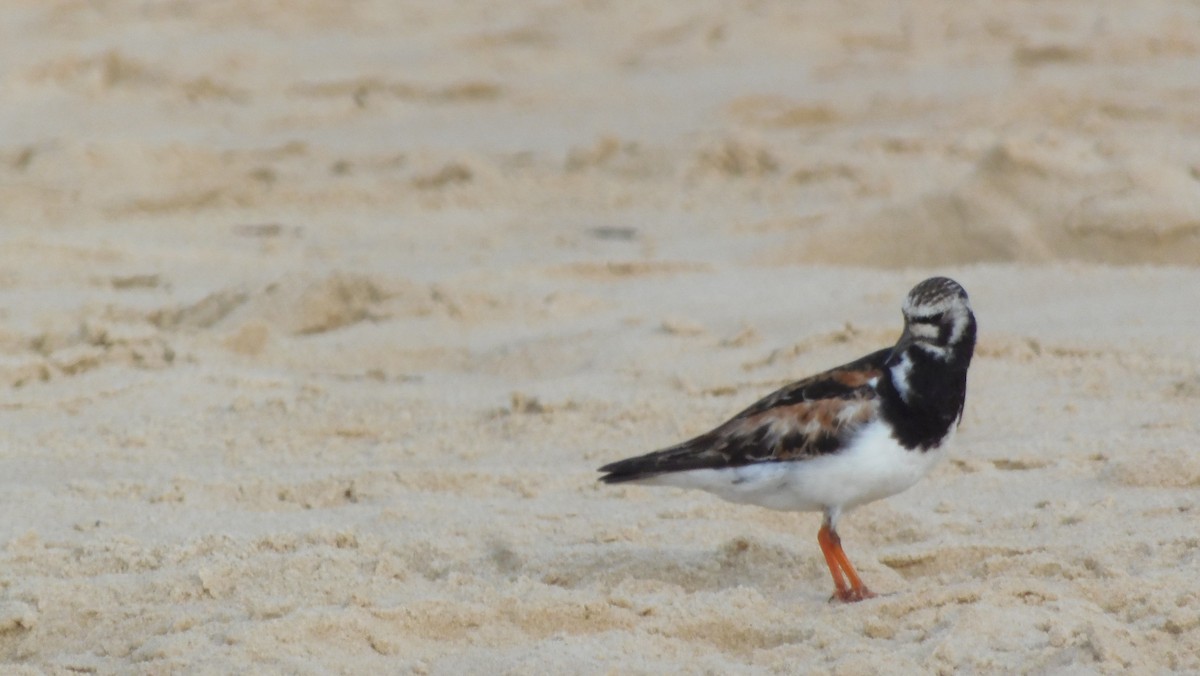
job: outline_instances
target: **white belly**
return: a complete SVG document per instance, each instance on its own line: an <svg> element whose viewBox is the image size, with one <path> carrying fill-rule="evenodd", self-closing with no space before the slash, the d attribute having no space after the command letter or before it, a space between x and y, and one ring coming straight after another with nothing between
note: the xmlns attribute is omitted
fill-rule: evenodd
<svg viewBox="0 0 1200 676"><path fill-rule="evenodd" d="M707 490L729 501L788 511L844 511L869 502L891 496L908 489L928 473L946 453L948 438L937 448L924 451L904 449L891 437L885 424L874 422L865 427L845 450L835 453L797 462L768 462L734 468L693 470L659 475L640 483Z"/></svg>

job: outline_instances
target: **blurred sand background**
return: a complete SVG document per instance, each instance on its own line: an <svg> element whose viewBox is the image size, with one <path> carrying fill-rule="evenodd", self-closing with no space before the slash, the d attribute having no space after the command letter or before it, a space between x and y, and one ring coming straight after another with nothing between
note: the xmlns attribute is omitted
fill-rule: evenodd
<svg viewBox="0 0 1200 676"><path fill-rule="evenodd" d="M11 0L0 9L0 645L3 673L516 674L555 673L1200 673L1200 339L1200 4L1168 1L952 2L516 2ZM891 343L900 331L899 302L912 284L931 274L950 274L970 290L982 332L954 456L914 490L848 515L841 529L849 554L880 598L852 606L826 604L831 585L815 539L820 517L730 505L702 493L595 485L597 465L701 433L780 384Z"/></svg>

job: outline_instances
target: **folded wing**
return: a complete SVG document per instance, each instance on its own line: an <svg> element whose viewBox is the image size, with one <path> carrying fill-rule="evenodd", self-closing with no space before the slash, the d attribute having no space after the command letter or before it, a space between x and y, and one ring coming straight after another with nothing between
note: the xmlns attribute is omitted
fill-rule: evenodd
<svg viewBox="0 0 1200 676"><path fill-rule="evenodd" d="M836 451L863 425L875 418L879 405L875 385L882 374L889 349L884 349L831 370L791 384L769 395L710 432L671 447L604 466L599 470L608 473L600 479L607 483L635 481L670 472L734 467L757 463L807 459Z"/></svg>

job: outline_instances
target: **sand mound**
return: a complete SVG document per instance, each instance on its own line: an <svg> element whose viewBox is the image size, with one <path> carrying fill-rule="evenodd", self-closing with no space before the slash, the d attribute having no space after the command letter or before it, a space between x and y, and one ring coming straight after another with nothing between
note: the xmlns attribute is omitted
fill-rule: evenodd
<svg viewBox="0 0 1200 676"><path fill-rule="evenodd" d="M1141 156L1105 150L1100 143L1049 135L1008 139L993 146L979 159L970 175L957 186L917 196L909 202L889 207L857 224L832 224L813 233L802 245L802 261L896 267L948 265L999 261L1038 262L1069 260L1122 264L1149 263L1200 264L1200 177L1187 167L1170 165Z"/></svg>

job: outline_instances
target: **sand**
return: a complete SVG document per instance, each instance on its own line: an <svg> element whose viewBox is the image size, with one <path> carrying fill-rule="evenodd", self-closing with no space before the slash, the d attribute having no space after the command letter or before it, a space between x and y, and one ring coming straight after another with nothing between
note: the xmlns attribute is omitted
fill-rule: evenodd
<svg viewBox="0 0 1200 676"><path fill-rule="evenodd" d="M1164 673L1200 671L1200 459L1196 446L1200 354L1200 6L1175 2L599 2L23 1L0 8L0 318L0 671L6 674ZM781 384L891 343L900 332L899 302L913 283L933 274L952 275L969 290L981 328L964 421L950 458L913 490L849 514L840 527L849 554L880 598L850 606L826 603L832 588L815 540L820 517L732 505L700 492L596 485L596 466L700 433Z"/></svg>

